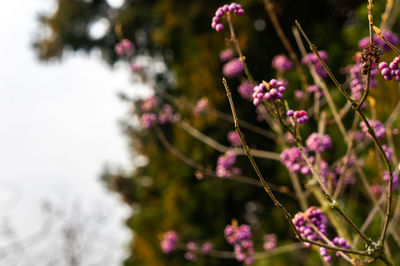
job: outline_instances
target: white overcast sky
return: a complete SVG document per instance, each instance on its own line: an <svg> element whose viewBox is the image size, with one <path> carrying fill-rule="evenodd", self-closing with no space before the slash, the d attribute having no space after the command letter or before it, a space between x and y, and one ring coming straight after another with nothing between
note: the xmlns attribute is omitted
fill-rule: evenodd
<svg viewBox="0 0 400 266"><path fill-rule="evenodd" d="M38 12L51 10L54 0L14 0L2 2L0 13L0 172L0 218L8 217L16 227L20 236L28 235L38 229L43 221L40 215L40 203L44 200L49 199L66 204L78 200L87 206L101 206L109 211L111 233L118 236L119 244L115 249L122 250L129 238L129 233L123 226L124 218L129 214L119 201L117 195L107 192L99 181L99 175L105 163L127 168L129 164L128 142L123 136L117 122L124 117L128 107L119 101L116 95L119 90L132 93L133 89L129 81L129 73L123 69L112 70L95 56L73 55L66 57L63 62L46 64L38 62L31 47L31 43L38 26L36 19ZM12 202L7 201L14 196Z"/></svg>

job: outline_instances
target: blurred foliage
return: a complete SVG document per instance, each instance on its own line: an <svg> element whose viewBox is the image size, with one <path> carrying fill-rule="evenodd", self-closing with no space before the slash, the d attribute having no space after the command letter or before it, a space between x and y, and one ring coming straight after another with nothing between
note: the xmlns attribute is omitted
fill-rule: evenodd
<svg viewBox="0 0 400 266"><path fill-rule="evenodd" d="M49 29L48 34L37 39L34 45L40 59L47 60L61 59L66 51L85 51L100 50L103 58L110 64L114 64L118 58L114 51L114 45L123 37L133 41L138 52L163 57L168 67L177 76L177 83L172 85L161 78L157 81L159 86L182 100L194 103L201 97L208 97L210 105L224 112L229 110L221 81L221 65L218 59L218 52L227 47L228 32L216 33L210 26L215 10L227 2L211 0L127 0L121 8L114 9L104 0L57 0L57 9L53 14L40 16L42 27ZM198 181L194 176L193 170L186 166L167 150L162 145L153 131L142 131L127 124L123 127L129 139L133 154L144 154L150 163L129 173L105 173L103 178L110 188L120 194L126 204L132 207L132 214L126 223L133 233L129 254L124 265L192 265L183 259L183 252L176 252L167 256L161 253L159 243L161 234L168 230L175 229L184 241L192 240L202 242L210 239L218 249L230 249L223 237L223 228L235 217L239 222L253 224L253 233L257 249L260 250L263 233L276 233L279 239L295 239L283 216L274 206L263 190L238 183L217 179ZM345 79L338 69L352 63L351 58L357 50L357 41L368 33L366 10L366 1L352 0L345 1L323 0L297 1L282 0L275 2L275 10L284 30L295 48L294 38L290 32L297 18L320 49L326 50L329 55L329 63L343 81ZM270 65L274 55L285 52L266 14L262 1L250 0L239 2L245 7L245 16L234 19L235 28L249 66L256 80L268 80L274 76ZM218 154L177 127L163 126L162 130L172 144L189 157L214 169ZM185 112L184 117L198 129L226 145L226 133L233 128L232 124L218 120L211 116L197 117ZM320 262L318 253L311 250L277 256L268 261L273 265L313 265ZM228 82L233 90L233 97L239 111L239 116L250 122L257 123L253 105L241 98L234 88L239 85L239 81L233 80ZM288 178L284 171L276 169L271 163L264 161L260 163L262 169L274 184L288 184ZM268 150L277 150L274 144L250 132L244 131L250 146ZM90 34L91 27L100 20L105 21L110 25L105 35L95 40ZM238 265L233 259L223 261L201 256L196 265ZM300 207L290 197L278 195L294 214ZM246 220L249 203L258 206L256 211L257 223ZM254 177L246 158L240 157L238 163L246 175ZM287 77L293 82L290 91L295 90L299 83L294 71ZM259 31L254 26L256 21L265 24L265 28ZM360 212L354 204L349 206L349 211ZM339 145L333 151L343 153L344 147ZM378 3L376 8L382 11L384 3ZM261 260L259 265L268 265ZM313 256L304 256L310 252Z"/></svg>

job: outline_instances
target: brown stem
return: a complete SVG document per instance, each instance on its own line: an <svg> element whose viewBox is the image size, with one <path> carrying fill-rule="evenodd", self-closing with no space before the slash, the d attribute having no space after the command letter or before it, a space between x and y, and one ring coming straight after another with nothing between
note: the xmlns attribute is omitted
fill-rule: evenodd
<svg viewBox="0 0 400 266"><path fill-rule="evenodd" d="M243 137L238 123L237 122L237 118L235 106L234 106L230 90L225 79L223 77L223 82L226 92L227 97L230 105L233 118L235 122L235 129L239 136L244 150L253 168L261 182L265 190L273 202L275 206L279 208L283 213L286 219L295 233L297 238L301 241L309 243L326 248L332 250L361 255L371 256L370 252L362 251L357 251L334 247L334 248L328 245L306 239L302 237L292 221L292 216L277 199L265 179L258 167L255 161L250 152L250 150L245 141ZM338 208L336 201L333 207ZM339 214L341 209L339 208Z"/></svg>
<svg viewBox="0 0 400 266"><path fill-rule="evenodd" d="M342 87L341 85L334 76L324 61L320 56L317 51L316 47L309 39L305 33L302 29L299 23L296 20L296 24L302 34L308 43L311 49L316 55L326 71L339 90L352 105L352 106L361 117L368 129L368 133L369 133L377 147L384 161L389 173L389 180L387 201L387 205L385 219L382 230L378 245L378 249L381 249L383 247L383 243L385 239L387 230L391 215L392 197L393 173L392 166L385 153L375 134L373 129L366 118L361 109L357 108L357 105L354 101ZM372 244L371 239L366 243ZM374 25L374 29L376 28Z"/></svg>
<svg viewBox="0 0 400 266"><path fill-rule="evenodd" d="M299 73L302 84L305 89L307 88L307 79L302 68L300 61L297 55L291 45L289 41L283 31L281 27L278 19L274 10L274 4L273 4L268 0L264 0L264 5L268 15L277 34L283 45L287 51L289 56L293 62L295 62L296 67L296 71Z"/></svg>
<svg viewBox="0 0 400 266"><path fill-rule="evenodd" d="M254 85L256 84L254 79L251 74L249 70L246 62L245 57L244 57L235 33L231 19L231 15L229 11L227 14L227 19L230 31L231 37L230 41L233 42L233 43L241 61L242 61L244 68L245 73L249 81Z"/></svg>

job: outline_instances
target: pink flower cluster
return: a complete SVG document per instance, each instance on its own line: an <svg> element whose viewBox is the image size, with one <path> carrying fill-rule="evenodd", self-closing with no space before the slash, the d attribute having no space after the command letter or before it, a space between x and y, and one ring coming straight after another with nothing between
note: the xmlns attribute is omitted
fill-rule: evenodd
<svg viewBox="0 0 400 266"><path fill-rule="evenodd" d="M260 83L259 85L254 87L253 92L253 103L256 107L257 106L262 102L262 100L272 101L273 100L282 99L284 91L286 90L286 85L287 85L284 81L273 79L272 79L267 83L263 83L265 82Z"/></svg>
<svg viewBox="0 0 400 266"><path fill-rule="evenodd" d="M222 23L221 24L222 17L225 13L229 12L234 14L238 16L240 16L244 14L244 10L242 8L240 4L234 3L229 4L231 5L227 5L227 4L221 7L219 7L215 13L215 16L213 17L211 27L217 31L218 32L220 32L224 30L224 27Z"/></svg>
<svg viewBox="0 0 400 266"><path fill-rule="evenodd" d="M134 47L132 42L126 39L124 39L119 42L119 43L115 45L114 49L117 55L121 57L124 56L128 55L133 51Z"/></svg>
<svg viewBox="0 0 400 266"><path fill-rule="evenodd" d="M292 69L294 64L293 63L287 56L283 55L278 55L274 57L272 61L272 67L277 70L283 72L284 72L288 71Z"/></svg>
<svg viewBox="0 0 400 266"><path fill-rule="evenodd" d="M175 250L177 242L178 242L179 238L176 232L174 231L169 231L165 233L164 232L163 238L161 242L161 248L164 253L170 253Z"/></svg>
<svg viewBox="0 0 400 266"><path fill-rule="evenodd" d="M367 119L372 128L373 129L376 136L379 140L384 138L386 133L385 127L384 126L381 122L377 120L373 120ZM372 136L369 134L368 129L363 120L361 123L360 121L360 126L363 132L371 139L372 139Z"/></svg>
<svg viewBox="0 0 400 266"><path fill-rule="evenodd" d="M332 146L332 142L331 138L327 135L322 135L318 133L313 133L307 138L306 143L306 145L309 150L318 153L322 152L327 149L330 149Z"/></svg>
<svg viewBox="0 0 400 266"><path fill-rule="evenodd" d="M400 56L398 56L394 58L392 62L389 63L389 65L385 62L381 62L379 65L379 70L381 70L381 73L385 80L390 80L394 78L395 78L396 81L400 82L400 71L399 66L400 60Z"/></svg>
<svg viewBox="0 0 400 266"><path fill-rule="evenodd" d="M327 76L327 73L323 67L322 63L319 60L317 56L313 53L309 53L303 57L301 61L303 65L305 65L312 64L313 68L318 75L323 78ZM322 60L326 62L328 58L327 53L324 51L318 51L319 55L321 56Z"/></svg>
<svg viewBox="0 0 400 266"><path fill-rule="evenodd" d="M225 237L228 243L234 246L234 250L237 261L242 261L246 264L251 264L254 262L254 258L252 256L254 253L254 246L251 240L251 230L249 225L244 224L239 226L231 225L226 225L224 232Z"/></svg>
<svg viewBox="0 0 400 266"><path fill-rule="evenodd" d="M223 73L225 77L231 78L236 77L243 73L244 69L244 67L243 63L240 59L236 58L227 62L223 67Z"/></svg>
<svg viewBox="0 0 400 266"><path fill-rule="evenodd" d="M229 150L224 154L219 157L217 161L216 172L217 176L222 178L226 178L234 174L236 175L241 173L239 168L234 168L233 166L236 161L236 154L233 150Z"/></svg>

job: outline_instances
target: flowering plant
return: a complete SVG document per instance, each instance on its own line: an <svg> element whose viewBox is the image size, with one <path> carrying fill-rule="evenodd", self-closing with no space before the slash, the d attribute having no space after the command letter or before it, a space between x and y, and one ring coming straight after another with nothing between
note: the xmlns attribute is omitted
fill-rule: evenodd
<svg viewBox="0 0 400 266"><path fill-rule="evenodd" d="M197 243L191 240L184 243L176 231L168 231L161 236L161 248L166 254L178 249L184 250L186 259L193 262L201 255L230 259L249 264L276 254L307 248L318 251L324 263L342 260L354 265L368 264L378 260L389 266L399 259L391 251L399 252L400 238L397 222L400 217L400 203L394 208L394 197L398 184L398 169L392 166L398 164L393 136L399 133L392 127L400 112L400 103L395 107L385 122L378 121L376 111L377 101L370 90L377 90L386 82L400 80L398 40L396 34L390 31L383 19L381 29L374 25L374 6L372 0L367 1L369 36L359 42L359 46L362 50L355 55L353 65L343 68L348 80L341 84L329 66L329 58L327 52L317 49L299 23L292 30L302 56L301 60L280 26L272 2L264 0L266 10L288 56L281 54L272 59L271 64L277 75L256 81L252 74L241 49L233 24L233 17L246 15L245 8L236 3L227 4L217 9L210 25L221 35L228 25L230 36L227 42L230 47L219 54L222 65L223 83L232 114L231 120L211 107L207 99L202 97L196 104L180 101L151 82L151 65L134 68L135 75L152 88L155 94L141 101L139 113L142 126L147 129L153 129L162 144L184 163L195 169L195 175L199 180L206 177L228 179L256 186L262 186L275 206L279 209L293 233L291 239L297 238L301 243L279 245L279 240L272 230L264 238L264 251L256 252L251 225L240 224L234 219L225 228L224 233L227 243L233 247L233 252L218 250L209 242ZM221 153L213 170L188 157L170 143L162 130L162 126L178 126L190 135ZM185 119L183 110L189 110L196 116L213 113L219 118L232 121L235 130L226 134L229 145L224 145L198 130ZM251 102L259 118L267 123L267 130L239 119L228 80L242 79L237 93L244 99ZM361 185L355 189L362 192L371 203L368 217L362 222L346 210L345 189L356 183ZM285 167L293 192L271 183L271 178L260 170L258 160L277 161ZM275 141L280 149L279 153L251 148L255 144L242 133L242 128L261 134ZM237 156L246 156L259 182L242 174L242 169L236 166ZM300 209L293 216L275 193L292 195ZM125 38L114 50L122 57L132 60L133 47ZM377 212L380 216L381 227L373 232L367 231ZM287 73L295 74L297 81L296 90L286 78ZM333 151L338 140L345 144L346 149L344 153ZM373 170L369 170L368 157L372 155L376 163ZM398 54L389 64L381 59L391 57L390 51ZM157 96L172 103L158 106ZM392 8L389 3L384 14L390 13ZM307 53L303 40L311 48ZM343 107L337 107L345 99Z"/></svg>

